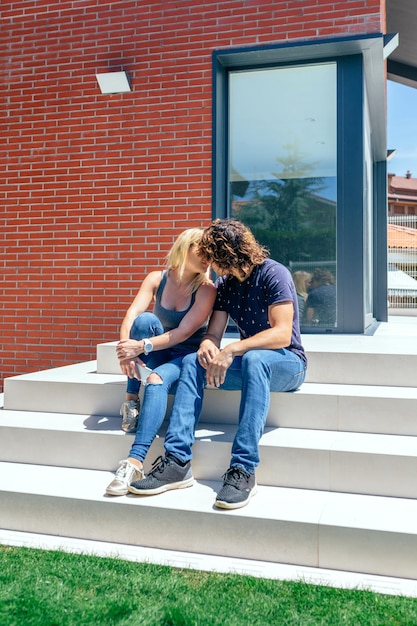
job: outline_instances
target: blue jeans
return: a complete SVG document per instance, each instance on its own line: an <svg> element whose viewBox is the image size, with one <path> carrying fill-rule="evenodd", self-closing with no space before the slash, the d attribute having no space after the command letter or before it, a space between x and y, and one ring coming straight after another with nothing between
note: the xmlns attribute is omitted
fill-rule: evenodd
<svg viewBox="0 0 417 626"><path fill-rule="evenodd" d="M160 321L153 313L145 312L138 316L133 323L130 332L130 339L140 340L157 336L164 333L164 329ZM167 350L163 350L147 355L141 354L140 359L152 369L167 360ZM128 378L126 392L130 394L138 394L141 382L135 378Z"/></svg>
<svg viewBox="0 0 417 626"><path fill-rule="evenodd" d="M180 375L182 360L190 351L190 347L182 349L180 345L173 348L152 352L148 355L141 355L140 359L162 378L162 383L146 383L144 393L138 426L134 442L129 453L129 457L143 461L164 420L167 408L168 394L175 392L176 384ZM153 313L145 312L136 318L131 328L130 337L137 340L162 334L164 330L159 320ZM139 393L140 380L128 378L127 393Z"/></svg>
<svg viewBox="0 0 417 626"><path fill-rule="evenodd" d="M231 466L237 466L253 474L260 461L258 444L263 432L270 404L270 391L282 392L295 391L305 381L306 365L303 360L294 353L286 349L277 350L251 350L241 357L235 357L232 364L227 371L225 381L219 389L234 390L241 390L238 425L232 447ZM165 451L185 462L191 460L195 429L201 413L205 383L205 370L198 363L196 354L191 354L184 358L173 407L165 440Z"/></svg>

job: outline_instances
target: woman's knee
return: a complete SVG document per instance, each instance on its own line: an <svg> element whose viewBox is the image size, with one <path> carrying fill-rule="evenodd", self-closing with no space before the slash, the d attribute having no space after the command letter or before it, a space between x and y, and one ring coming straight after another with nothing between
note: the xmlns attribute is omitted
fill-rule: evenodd
<svg viewBox="0 0 417 626"><path fill-rule="evenodd" d="M181 365L181 377L187 376L195 376L200 366L199 365L196 353L188 353L183 359Z"/></svg>
<svg viewBox="0 0 417 626"><path fill-rule="evenodd" d="M161 376L155 372L152 372L147 379L146 384L154 384L159 385L163 383Z"/></svg>
<svg viewBox="0 0 417 626"><path fill-rule="evenodd" d="M193 352L184 356L183 360L182 361L181 368L188 367L190 366L194 368L197 362L197 353Z"/></svg>
<svg viewBox="0 0 417 626"><path fill-rule="evenodd" d="M135 339L140 339L157 334L161 334L160 331L164 332L159 320L153 313L149 312L144 312L135 318L130 330L130 338Z"/></svg>

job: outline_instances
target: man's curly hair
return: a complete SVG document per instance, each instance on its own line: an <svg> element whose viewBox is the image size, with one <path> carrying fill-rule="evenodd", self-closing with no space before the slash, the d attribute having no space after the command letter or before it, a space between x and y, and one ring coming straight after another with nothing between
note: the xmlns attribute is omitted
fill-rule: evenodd
<svg viewBox="0 0 417 626"><path fill-rule="evenodd" d="M230 270L232 267L238 269L244 277L248 277L254 266L262 264L269 254L268 250L257 242L252 233L242 222L234 219L216 219L208 227L204 229L202 237L197 248L199 256L211 264L214 263L224 270Z"/></svg>
<svg viewBox="0 0 417 626"><path fill-rule="evenodd" d="M331 272L325 269L316 268L313 273L312 276L312 280L316 281L320 286L323 285L328 285L335 284L335 279Z"/></svg>

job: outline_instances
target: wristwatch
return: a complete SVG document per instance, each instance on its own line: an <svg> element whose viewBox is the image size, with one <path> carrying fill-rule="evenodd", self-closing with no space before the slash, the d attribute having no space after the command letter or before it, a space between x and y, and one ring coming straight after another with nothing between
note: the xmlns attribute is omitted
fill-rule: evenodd
<svg viewBox="0 0 417 626"><path fill-rule="evenodd" d="M143 338L144 344L144 354L147 355L152 351L154 347L150 339L146 338L144 340Z"/></svg>

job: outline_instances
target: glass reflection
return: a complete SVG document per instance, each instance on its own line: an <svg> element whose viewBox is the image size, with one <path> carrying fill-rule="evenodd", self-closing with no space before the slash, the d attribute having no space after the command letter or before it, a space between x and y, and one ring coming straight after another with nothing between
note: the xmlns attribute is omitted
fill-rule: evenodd
<svg viewBox="0 0 417 626"><path fill-rule="evenodd" d="M298 286L300 315L303 327L334 327L336 323L336 188L336 63L317 65L233 73L230 82L230 115L229 119L230 173L229 191L231 216L241 220L249 226L257 239L270 250L271 256L290 269Z"/></svg>

